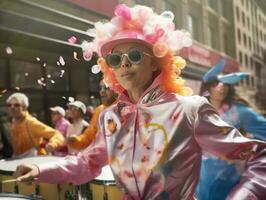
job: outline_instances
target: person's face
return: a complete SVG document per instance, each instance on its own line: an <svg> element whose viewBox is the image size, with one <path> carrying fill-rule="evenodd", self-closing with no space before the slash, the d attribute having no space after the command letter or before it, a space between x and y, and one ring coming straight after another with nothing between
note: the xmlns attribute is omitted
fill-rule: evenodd
<svg viewBox="0 0 266 200"><path fill-rule="evenodd" d="M116 94L111 90L110 89L110 88L105 86L105 85L101 80L100 85L100 89L99 93L101 100L102 104L107 105L111 103L115 100L116 96Z"/></svg>
<svg viewBox="0 0 266 200"><path fill-rule="evenodd" d="M225 84L218 82L216 83L215 83L211 85L209 90L210 96L211 99L214 100L222 102L227 96L229 91L229 85L227 84Z"/></svg>
<svg viewBox="0 0 266 200"><path fill-rule="evenodd" d="M54 124L56 122L62 118L62 116L57 112L52 111L51 114L51 119Z"/></svg>
<svg viewBox="0 0 266 200"><path fill-rule="evenodd" d="M82 118L83 116L79 108L75 106L69 106L69 116L72 120L76 120Z"/></svg>
<svg viewBox="0 0 266 200"><path fill-rule="evenodd" d="M25 106L20 103L17 99L13 98L13 100L12 98L8 104L7 102L7 110L8 116L16 118L22 115L23 111L26 109Z"/></svg>
<svg viewBox="0 0 266 200"><path fill-rule="evenodd" d="M125 44L120 44L115 47L114 48L112 52L112 53L125 54L129 54L130 51L135 50L139 50L144 52L142 58L138 59L139 57L137 54L134 58L132 55L133 59L140 60L141 61L136 64L132 63L128 57L124 55L122 57L121 63L116 67L113 70L117 80L121 86L127 90L129 90L141 88L145 88L149 82L153 79L153 72L157 70L158 69L154 66L152 64L153 55L151 50L147 47L143 45L134 43L123 43Z"/></svg>

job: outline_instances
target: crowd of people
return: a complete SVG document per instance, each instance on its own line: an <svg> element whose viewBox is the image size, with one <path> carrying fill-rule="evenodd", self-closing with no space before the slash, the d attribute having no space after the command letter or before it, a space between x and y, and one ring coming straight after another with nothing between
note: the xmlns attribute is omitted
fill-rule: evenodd
<svg viewBox="0 0 266 200"><path fill-rule="evenodd" d="M68 114L72 123L65 119L66 111L61 107L57 106L50 108L54 128L49 127L30 115L28 111L29 103L27 96L18 92L7 98L7 110L12 119L10 131L13 157L34 156L48 153L65 157L57 161L44 164L18 166L14 176L21 182L33 182L58 183L69 182L76 184L86 183L98 176L105 165L110 165L117 184L123 192L123 200L167 199L172 200L183 199L188 200L197 199L201 200L220 199L236 200L265 199L266 193L266 119L257 113L236 93L233 85L249 75L242 73L222 75L224 64L223 60L207 72L203 78L202 96L192 95L191 89L186 87L180 75L186 63L181 57L176 56L175 52L191 44L190 35L184 31L176 30L173 21L174 13L166 12L159 15L149 7L137 5L131 8L123 4L117 6L114 17L108 22L97 22L93 30L88 30L95 33L95 38L92 42L83 44L85 55L91 55L94 51L100 56L98 60L103 76L99 92L102 102L96 109L90 121L85 121L86 106L81 101L75 101L68 104Z"/></svg>
<svg viewBox="0 0 266 200"><path fill-rule="evenodd" d="M1 132L0 136L1 140L0 151L2 159L7 159L9 158L16 159L35 156L46 155L62 156L70 155L74 155L83 150L92 142L96 134L98 125L97 124L98 117L100 112L114 102L116 95L103 82L100 85L100 96L102 104L96 108L91 117L90 121L86 121L85 119L87 108L81 101L74 101L67 104L67 112L62 106L55 106L50 108L52 125L48 126L34 117L28 112L29 100L25 94L21 93L14 93L7 98L7 115L10 120L4 123L1 116L0 130ZM3 124L9 124L6 126Z"/></svg>

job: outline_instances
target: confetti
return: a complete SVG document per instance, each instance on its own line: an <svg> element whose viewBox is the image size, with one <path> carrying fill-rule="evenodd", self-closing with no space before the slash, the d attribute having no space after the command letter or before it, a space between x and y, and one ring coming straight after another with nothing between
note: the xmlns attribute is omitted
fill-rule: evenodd
<svg viewBox="0 0 266 200"><path fill-rule="evenodd" d="M76 56L78 56L77 52L74 51L73 54L74 59L77 60L81 60Z"/></svg>
<svg viewBox="0 0 266 200"><path fill-rule="evenodd" d="M48 73L47 78L51 78L51 75L49 74Z"/></svg>
<svg viewBox="0 0 266 200"><path fill-rule="evenodd" d="M53 80L49 81L53 84L55 84L55 81Z"/></svg>
<svg viewBox="0 0 266 200"><path fill-rule="evenodd" d="M26 72L25 75L26 76L28 76L30 74Z"/></svg>
<svg viewBox="0 0 266 200"><path fill-rule="evenodd" d="M64 99L66 99L66 97L64 96L61 97Z"/></svg>
<svg viewBox="0 0 266 200"><path fill-rule="evenodd" d="M42 78L39 80L44 81L45 80L44 77L40 77Z"/></svg>
<svg viewBox="0 0 266 200"><path fill-rule="evenodd" d="M37 83L42 86L46 86L46 83L43 82L43 80L39 79L38 78Z"/></svg>
<svg viewBox="0 0 266 200"><path fill-rule="evenodd" d="M2 93L6 93L7 91L7 89L5 89L0 92Z"/></svg>
<svg viewBox="0 0 266 200"><path fill-rule="evenodd" d="M60 66L60 62L58 61L55 63L59 66Z"/></svg>
<svg viewBox="0 0 266 200"><path fill-rule="evenodd" d="M94 74L98 74L101 70L100 66L98 65L93 65L91 69L92 73Z"/></svg>
<svg viewBox="0 0 266 200"><path fill-rule="evenodd" d="M63 67L65 65L65 61L63 57L61 56L60 55L59 60L60 63Z"/></svg>
<svg viewBox="0 0 266 200"><path fill-rule="evenodd" d="M43 67L46 67L47 64L45 63L43 63Z"/></svg>
<svg viewBox="0 0 266 200"><path fill-rule="evenodd" d="M15 87L15 89L19 91L21 89L19 87Z"/></svg>
<svg viewBox="0 0 266 200"><path fill-rule="evenodd" d="M90 96L90 99L94 99L95 97L94 96Z"/></svg>
<svg viewBox="0 0 266 200"><path fill-rule="evenodd" d="M7 48L6 46L6 53L8 54L12 54L13 52L12 48L8 46Z"/></svg>
<svg viewBox="0 0 266 200"><path fill-rule="evenodd" d="M60 78L61 76L62 78L65 72L65 70L61 70Z"/></svg>
<svg viewBox="0 0 266 200"><path fill-rule="evenodd" d="M68 41L69 43L74 44L77 42L77 38L74 36L73 36L69 38Z"/></svg>
<svg viewBox="0 0 266 200"><path fill-rule="evenodd" d="M75 98L74 100L74 97L68 97L68 101L70 102L74 102Z"/></svg>
<svg viewBox="0 0 266 200"><path fill-rule="evenodd" d="M40 59L39 56L38 58L37 56L36 59L39 63Z"/></svg>

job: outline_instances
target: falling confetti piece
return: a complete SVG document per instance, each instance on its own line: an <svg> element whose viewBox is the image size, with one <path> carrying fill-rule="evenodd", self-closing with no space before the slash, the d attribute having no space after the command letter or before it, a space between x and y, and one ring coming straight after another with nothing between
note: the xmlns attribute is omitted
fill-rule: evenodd
<svg viewBox="0 0 266 200"><path fill-rule="evenodd" d="M44 77L40 77L42 78L39 80L44 81L45 80Z"/></svg>
<svg viewBox="0 0 266 200"><path fill-rule="evenodd" d="M100 66L98 65L93 65L91 69L92 73L94 74L98 74L101 70Z"/></svg>
<svg viewBox="0 0 266 200"><path fill-rule="evenodd" d="M65 72L65 70L61 70L60 78L61 76L62 78Z"/></svg>
<svg viewBox="0 0 266 200"><path fill-rule="evenodd" d="M6 46L6 53L8 54L12 54L13 52L12 48L8 46L7 48Z"/></svg>
<svg viewBox="0 0 266 200"><path fill-rule="evenodd" d="M7 89L5 89L0 92L2 93L6 93L7 91Z"/></svg>
<svg viewBox="0 0 266 200"><path fill-rule="evenodd" d="M68 100L70 102L74 102L74 97L69 97Z"/></svg>
<svg viewBox="0 0 266 200"><path fill-rule="evenodd" d="M46 67L47 64L45 63L43 63L43 67Z"/></svg>
<svg viewBox="0 0 266 200"><path fill-rule="evenodd" d="M90 96L91 100L92 99L96 98L94 96Z"/></svg>
<svg viewBox="0 0 266 200"><path fill-rule="evenodd" d="M19 87L15 87L16 90L20 90L20 88Z"/></svg>
<svg viewBox="0 0 266 200"><path fill-rule="evenodd" d="M74 51L73 54L74 59L77 60L81 60L76 56L78 56L77 52Z"/></svg>
<svg viewBox="0 0 266 200"><path fill-rule="evenodd" d="M48 73L47 78L51 78L51 75L49 74Z"/></svg>
<svg viewBox="0 0 266 200"><path fill-rule="evenodd" d="M60 66L60 62L58 61L55 63L59 66Z"/></svg>
<svg viewBox="0 0 266 200"><path fill-rule="evenodd" d="M63 57L61 56L60 55L59 60L60 63L63 67L65 65L65 61Z"/></svg>
<svg viewBox="0 0 266 200"><path fill-rule="evenodd" d="M28 76L29 74L30 73L25 73L25 76Z"/></svg>
<svg viewBox="0 0 266 200"><path fill-rule="evenodd" d="M77 42L77 38L74 36L73 36L69 38L68 41L69 43L74 44Z"/></svg>
<svg viewBox="0 0 266 200"><path fill-rule="evenodd" d="M64 99L66 99L66 97L64 96L61 97Z"/></svg>
<svg viewBox="0 0 266 200"><path fill-rule="evenodd" d="M36 59L39 63L40 59L39 56L38 58L37 56Z"/></svg>
<svg viewBox="0 0 266 200"><path fill-rule="evenodd" d="M49 81L53 84L55 84L55 81L53 80Z"/></svg>

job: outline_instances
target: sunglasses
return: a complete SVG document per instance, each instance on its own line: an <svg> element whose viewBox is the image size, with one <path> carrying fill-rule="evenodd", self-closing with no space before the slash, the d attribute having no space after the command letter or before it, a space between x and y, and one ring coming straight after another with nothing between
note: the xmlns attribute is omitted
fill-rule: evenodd
<svg viewBox="0 0 266 200"><path fill-rule="evenodd" d="M140 48L133 48L128 51L128 52L123 54L120 52L115 52L107 55L106 57L106 61L109 66L109 67L114 68L119 68L123 59L124 56L126 56L128 60L131 64L135 64L135 65L139 64L143 61L144 55L151 56L149 57L153 56L145 52Z"/></svg>
<svg viewBox="0 0 266 200"><path fill-rule="evenodd" d="M17 103L13 104L7 104L7 107L13 107L17 108L21 106L21 104Z"/></svg>

